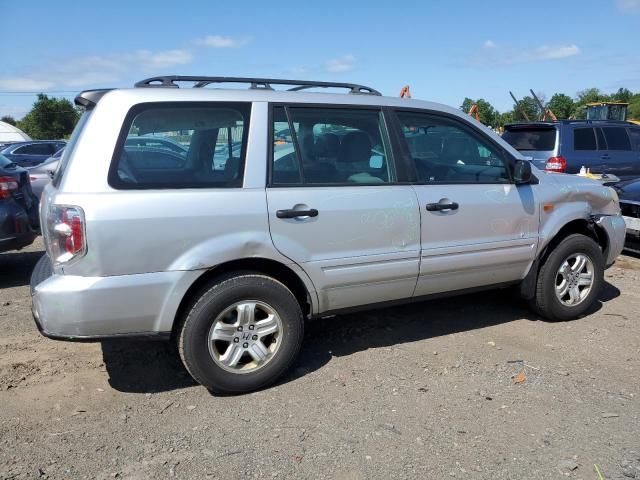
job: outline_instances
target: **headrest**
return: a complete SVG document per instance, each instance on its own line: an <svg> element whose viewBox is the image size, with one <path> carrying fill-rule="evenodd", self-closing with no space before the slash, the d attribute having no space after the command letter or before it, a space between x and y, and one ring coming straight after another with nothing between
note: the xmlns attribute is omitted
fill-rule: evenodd
<svg viewBox="0 0 640 480"><path fill-rule="evenodd" d="M343 137L337 159L337 162L353 163L356 162L368 162L371 156L371 142L367 134L361 131L354 131L348 133Z"/></svg>

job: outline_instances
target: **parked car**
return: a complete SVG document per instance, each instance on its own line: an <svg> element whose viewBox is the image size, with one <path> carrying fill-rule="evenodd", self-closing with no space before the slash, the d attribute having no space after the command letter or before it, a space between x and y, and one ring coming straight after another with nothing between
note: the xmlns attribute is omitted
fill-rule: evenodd
<svg viewBox="0 0 640 480"><path fill-rule="evenodd" d="M551 171L574 174L578 173L583 165L594 173L614 174L622 180L640 177L640 126L625 122L615 121L563 120L554 122L531 122L506 125L503 138L524 155L531 157L534 164L539 168Z"/></svg>
<svg viewBox="0 0 640 480"><path fill-rule="evenodd" d="M162 158L171 164L178 165L184 162L186 158L187 149L175 141L159 138L132 137L126 139L125 147L129 155L133 166L144 168L145 158L149 156L153 158L154 165L157 166L162 162ZM34 167L29 168L29 171L33 192L39 199L44 188L51 180L64 150L64 146L52 156L39 165Z"/></svg>
<svg viewBox="0 0 640 480"><path fill-rule="evenodd" d="M174 87L195 77L159 77L139 82L135 89L83 91L75 100L85 108L52 181L42 194L41 211L47 255L38 263L31 279L35 323L46 337L88 341L127 336L175 340L183 362L195 380L213 391L237 393L258 389L275 381L293 364L302 344L305 319L419 300L432 296L514 285L541 316L551 320L568 320L583 314L598 297L605 268L613 264L624 243L625 228L615 191L590 179L541 171L492 131L455 108L423 101L382 97L372 88L350 84L256 79L196 78L198 87L215 82L248 82L264 89L146 88L157 84ZM148 154L145 163L133 163L126 141L133 136L185 136L189 146L183 163L172 163ZM298 90L330 86L358 94L313 93ZM240 138L240 148L219 148L231 138ZM293 86L291 91L273 91L271 86ZM291 127L290 138L276 133ZM217 151L228 155L213 161Z"/></svg>
<svg viewBox="0 0 640 480"><path fill-rule="evenodd" d="M621 211L626 224L626 237L625 248L636 253L640 253L640 179L618 183L615 187L618 193L620 200Z"/></svg>
<svg viewBox="0 0 640 480"><path fill-rule="evenodd" d="M1 150L0 154L22 167L29 167L36 166L42 163L66 145L66 141L27 141L23 142L16 142Z"/></svg>
<svg viewBox="0 0 640 480"><path fill-rule="evenodd" d="M38 225L38 204L37 199L32 193L27 171L0 154L0 252L20 249L33 243L37 235Z"/></svg>
<svg viewBox="0 0 640 480"><path fill-rule="evenodd" d="M50 182L57 167L60 159L64 150L64 146L42 163L39 165L34 167L28 168L32 189L35 196L39 199L46 185Z"/></svg>

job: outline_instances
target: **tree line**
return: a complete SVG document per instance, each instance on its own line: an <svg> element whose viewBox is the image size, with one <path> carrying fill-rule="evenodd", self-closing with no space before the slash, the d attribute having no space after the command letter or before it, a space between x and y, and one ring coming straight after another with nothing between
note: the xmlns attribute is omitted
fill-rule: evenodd
<svg viewBox="0 0 640 480"><path fill-rule="evenodd" d="M612 101L629 103L627 118L632 119L640 119L640 92L633 93L628 88L619 88L614 94L607 94L595 87L579 91L574 97L561 93L554 93L547 102L544 93L535 93L546 108L551 110L558 119L586 119L586 104L594 102ZM542 112L538 104L532 96L525 96L519 100L518 108L514 105L513 109L505 112L500 112L492 106L489 102L482 98L476 100L466 97L459 108L464 112L468 112L472 105L477 104L480 121L486 125L494 127L501 127L508 123L527 120L524 114L532 120L541 118Z"/></svg>
<svg viewBox="0 0 640 480"><path fill-rule="evenodd" d="M46 94L39 94L30 111L20 120L15 120L13 117L6 115L0 118L0 120L15 126L27 134L33 139L65 139L70 136L80 116L80 112L69 100L62 98L50 98Z"/></svg>

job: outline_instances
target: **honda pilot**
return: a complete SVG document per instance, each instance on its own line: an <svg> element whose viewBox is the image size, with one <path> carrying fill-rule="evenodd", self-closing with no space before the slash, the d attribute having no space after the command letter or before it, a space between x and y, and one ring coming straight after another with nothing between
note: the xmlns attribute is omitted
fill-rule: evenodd
<svg viewBox="0 0 640 480"><path fill-rule="evenodd" d="M42 335L67 340L100 340L117 337L163 338L176 343L184 365L196 381L215 392L242 393L270 385L290 368L301 348L306 319L421 300L430 296L512 286L539 315L550 320L568 320L583 315L600 294L604 269L613 264L623 245L626 230L615 191L589 179L540 171L494 132L454 108L426 101L385 97L372 88L354 84L248 78L172 76L146 79L130 89L84 91L75 100L85 110L64 152L52 182L44 190L40 206L47 255L37 265L32 278L33 315ZM172 150L145 144L152 137L176 147ZM248 83L249 89L224 88L228 83Z"/></svg>

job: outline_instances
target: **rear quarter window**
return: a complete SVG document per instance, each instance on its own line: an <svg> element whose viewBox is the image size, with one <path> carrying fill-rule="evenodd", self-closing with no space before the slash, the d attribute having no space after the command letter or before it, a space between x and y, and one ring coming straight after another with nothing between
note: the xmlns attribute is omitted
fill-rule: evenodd
<svg viewBox="0 0 640 480"><path fill-rule="evenodd" d="M556 128L507 128L503 135L503 139L519 151L549 151L554 150L556 141Z"/></svg>
<svg viewBox="0 0 640 480"><path fill-rule="evenodd" d="M250 103L192 102L174 103L148 103L135 106L126 117L114 155L109 174L109 184L118 189L216 188L242 187L250 110Z"/></svg>

